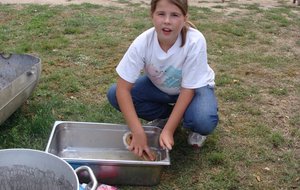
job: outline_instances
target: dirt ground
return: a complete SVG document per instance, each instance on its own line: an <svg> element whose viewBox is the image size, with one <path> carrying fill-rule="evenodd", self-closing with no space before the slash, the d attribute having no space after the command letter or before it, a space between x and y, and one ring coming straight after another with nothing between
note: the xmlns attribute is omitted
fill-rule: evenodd
<svg viewBox="0 0 300 190"><path fill-rule="evenodd" d="M54 4L52 5L61 4L65 5L72 4L78 4L85 3L100 4L106 6L124 6L125 4L117 0L0 0L0 3L8 4L22 4L27 3L48 4ZM189 0L189 4L193 6L206 7L212 7L218 5L220 6L228 4L230 2L238 3L243 4L259 4L260 6L261 7L266 8L275 7L279 5L278 1L274 0L225 0L225 4L224 2L223 4L221 0ZM145 6L149 5L150 1L151 0L131 0L131 2L136 3L140 3ZM283 0L289 4L292 4L292 0Z"/></svg>

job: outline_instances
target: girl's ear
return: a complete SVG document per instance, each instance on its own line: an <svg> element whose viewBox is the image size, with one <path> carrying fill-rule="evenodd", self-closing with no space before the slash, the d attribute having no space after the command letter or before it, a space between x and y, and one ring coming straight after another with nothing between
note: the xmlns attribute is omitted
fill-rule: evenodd
<svg viewBox="0 0 300 190"><path fill-rule="evenodd" d="M151 23L152 22L154 25L153 14L150 15L150 16Z"/></svg>
<svg viewBox="0 0 300 190"><path fill-rule="evenodd" d="M184 22L187 22L188 20L188 15L185 15L184 18Z"/></svg>

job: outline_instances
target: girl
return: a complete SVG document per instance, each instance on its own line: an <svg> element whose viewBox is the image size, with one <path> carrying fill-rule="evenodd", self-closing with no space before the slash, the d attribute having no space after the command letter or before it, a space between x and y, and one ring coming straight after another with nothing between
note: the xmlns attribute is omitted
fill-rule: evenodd
<svg viewBox="0 0 300 190"><path fill-rule="evenodd" d="M133 137L129 150L141 157L144 151L153 161L154 158L147 144L147 138L139 118L151 121L165 121L161 127L160 143L161 147L171 150L174 143L173 137L175 130L183 118L183 127L190 129L190 133L188 139L189 144L200 147L203 143L207 135L213 132L218 123L217 102L214 92L214 73L207 63L207 57L206 42L204 36L189 23L187 18L188 6L187 0L151 0L151 17L154 27L144 32L135 39L120 62L116 69L119 76L117 83L110 88L107 95L109 101L114 107L122 112Z"/></svg>

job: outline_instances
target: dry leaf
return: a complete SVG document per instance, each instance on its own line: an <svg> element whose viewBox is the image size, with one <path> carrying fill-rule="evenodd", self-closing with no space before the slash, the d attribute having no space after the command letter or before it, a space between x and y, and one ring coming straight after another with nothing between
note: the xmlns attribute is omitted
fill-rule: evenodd
<svg viewBox="0 0 300 190"><path fill-rule="evenodd" d="M256 179L259 183L261 180L260 176L256 175Z"/></svg>

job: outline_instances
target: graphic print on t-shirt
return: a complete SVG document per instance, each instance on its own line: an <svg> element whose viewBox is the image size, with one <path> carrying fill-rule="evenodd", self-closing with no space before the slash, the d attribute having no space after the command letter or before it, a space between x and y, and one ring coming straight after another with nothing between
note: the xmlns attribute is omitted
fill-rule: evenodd
<svg viewBox="0 0 300 190"><path fill-rule="evenodd" d="M174 68L176 67L170 66L166 69L165 73L165 77L163 78L165 78L163 86L169 88L176 88L180 87L181 81L181 70Z"/></svg>
<svg viewBox="0 0 300 190"><path fill-rule="evenodd" d="M162 88L179 88L181 84L181 79L182 71L172 66L166 67L168 68L163 68L157 67L153 64L149 64L147 67L148 76L154 83Z"/></svg>
<svg viewBox="0 0 300 190"><path fill-rule="evenodd" d="M163 73L164 71L156 67L155 66L154 64L151 64L147 65L147 72L149 77L152 81L154 83L157 85L161 86L163 82Z"/></svg>

